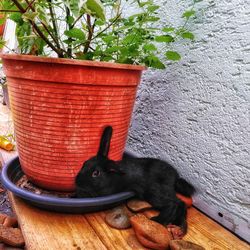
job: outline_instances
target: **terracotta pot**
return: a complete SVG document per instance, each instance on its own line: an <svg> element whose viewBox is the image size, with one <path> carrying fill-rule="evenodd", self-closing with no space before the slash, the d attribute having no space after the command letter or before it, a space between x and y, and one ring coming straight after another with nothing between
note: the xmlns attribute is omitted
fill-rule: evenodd
<svg viewBox="0 0 250 250"><path fill-rule="evenodd" d="M98 62L19 55L2 54L4 74L6 74L15 130L18 151L22 168L25 173L31 181L40 186L48 189L66 191L74 190L74 179L85 160L95 155L98 149L101 134L105 126L112 125L114 129L109 156L112 159L117 160L121 159L124 150L137 88L140 81L142 71L144 67L138 66Z"/></svg>

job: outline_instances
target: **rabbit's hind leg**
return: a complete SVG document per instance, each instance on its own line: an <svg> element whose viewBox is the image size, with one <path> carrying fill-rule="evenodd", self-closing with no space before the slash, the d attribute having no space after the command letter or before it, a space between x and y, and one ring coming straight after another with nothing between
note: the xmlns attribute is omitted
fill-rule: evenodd
<svg viewBox="0 0 250 250"><path fill-rule="evenodd" d="M167 200L165 203L160 206L152 206L161 212L160 213L158 216L152 218L152 220L153 220L160 223L161 224L167 225L170 224L176 225L181 227L185 227L186 223L186 208L185 203L177 199L170 199L172 200Z"/></svg>

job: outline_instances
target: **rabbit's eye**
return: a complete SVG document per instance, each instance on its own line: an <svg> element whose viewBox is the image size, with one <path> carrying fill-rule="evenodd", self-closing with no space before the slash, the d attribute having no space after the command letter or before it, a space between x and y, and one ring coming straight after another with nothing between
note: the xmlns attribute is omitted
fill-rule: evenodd
<svg viewBox="0 0 250 250"><path fill-rule="evenodd" d="M98 177L100 175L100 171L99 170L95 170L94 172L93 170L92 177Z"/></svg>

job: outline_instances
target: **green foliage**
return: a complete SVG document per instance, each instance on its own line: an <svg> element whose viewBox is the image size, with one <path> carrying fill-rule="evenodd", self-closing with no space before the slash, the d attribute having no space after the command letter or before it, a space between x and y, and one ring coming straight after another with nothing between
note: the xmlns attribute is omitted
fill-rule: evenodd
<svg viewBox="0 0 250 250"><path fill-rule="evenodd" d="M1 39L0 40L0 49L2 49L4 47L5 43L6 42Z"/></svg>
<svg viewBox="0 0 250 250"><path fill-rule="evenodd" d="M165 54L168 60L177 61L181 59L181 57L179 53L175 51L167 51L166 54Z"/></svg>
<svg viewBox="0 0 250 250"><path fill-rule="evenodd" d="M195 38L193 33L189 32L184 32L181 34L182 38L193 40L195 39L193 38Z"/></svg>
<svg viewBox="0 0 250 250"><path fill-rule="evenodd" d="M76 28L71 28L73 29L67 30L63 33L68 37L70 38L74 38L81 41L85 41L87 39L85 39L86 37L84 32L80 29Z"/></svg>
<svg viewBox="0 0 250 250"><path fill-rule="evenodd" d="M164 60L177 61L181 59L180 54L174 50L174 43L179 40L185 39L194 41L195 35L187 29L187 23L192 21L190 20L195 17L195 3L202 0L186 0L191 2L191 7L183 13L182 18L183 24L179 27L175 27L171 25L165 25L162 27L159 13L161 8L151 0L126 0L122 3L121 0L27 0L23 1L17 0L2 0L0 3L0 9L5 12L5 15L17 24L16 33L21 53L50 56L51 51L56 53L59 57L77 59L108 61L131 64L140 64L159 69L164 69L165 66L161 58L165 55ZM129 16L122 13L126 9L126 5L134 8L134 14ZM4 42L0 40L0 46L4 46ZM5 17L0 20L4 21Z"/></svg>

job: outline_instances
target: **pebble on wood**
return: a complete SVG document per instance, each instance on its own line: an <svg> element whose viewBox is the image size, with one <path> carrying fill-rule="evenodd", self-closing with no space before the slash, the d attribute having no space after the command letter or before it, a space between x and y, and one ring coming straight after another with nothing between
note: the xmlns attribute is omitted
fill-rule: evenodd
<svg viewBox="0 0 250 250"><path fill-rule="evenodd" d="M173 240L181 240L184 236L186 233L186 229L176 225L169 224L168 226L167 224L167 228L168 230L171 234Z"/></svg>
<svg viewBox="0 0 250 250"><path fill-rule="evenodd" d="M131 226L128 214L126 210L122 205L111 210L106 214L105 219L106 223L112 227L118 229L125 229L130 227Z"/></svg>
<svg viewBox="0 0 250 250"><path fill-rule="evenodd" d="M140 212L145 210L148 209L152 208L151 204L148 203L148 202L136 199L132 199L127 202L127 206L131 211L136 212Z"/></svg>
<svg viewBox="0 0 250 250"><path fill-rule="evenodd" d="M148 219L152 219L150 218L154 217L158 216L160 212L156 210L150 209L149 210L143 211L143 213Z"/></svg>
<svg viewBox="0 0 250 250"><path fill-rule="evenodd" d="M5 214L0 214L0 224L1 224L6 227L16 227L18 224L17 219L15 217L9 216Z"/></svg>
<svg viewBox="0 0 250 250"><path fill-rule="evenodd" d="M7 217L7 215L5 214L0 214L0 224L3 224L5 220Z"/></svg>
<svg viewBox="0 0 250 250"><path fill-rule="evenodd" d="M142 245L148 248L158 250L163 250L168 249L171 238L170 234L167 229L162 225L154 221L148 219L145 215L141 214L136 214L130 218L130 221L135 233L138 240Z"/></svg>
<svg viewBox="0 0 250 250"><path fill-rule="evenodd" d="M18 224L17 219L15 217L7 216L4 221L3 224L3 226L10 227L16 227Z"/></svg>
<svg viewBox="0 0 250 250"><path fill-rule="evenodd" d="M0 241L11 246L15 247L19 247L24 245L25 244L23 236L21 230L18 228L16 228L6 227L2 225L0 225Z"/></svg>

